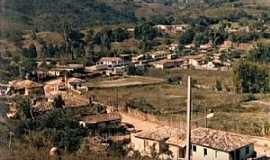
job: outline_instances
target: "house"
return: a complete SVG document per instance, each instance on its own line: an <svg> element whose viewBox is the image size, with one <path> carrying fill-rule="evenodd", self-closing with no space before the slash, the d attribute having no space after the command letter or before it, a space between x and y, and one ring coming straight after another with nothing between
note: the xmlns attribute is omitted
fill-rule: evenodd
<svg viewBox="0 0 270 160"><path fill-rule="evenodd" d="M172 43L171 45L170 43L169 50L171 51L175 51L179 49L179 44L177 43Z"/></svg>
<svg viewBox="0 0 270 160"><path fill-rule="evenodd" d="M10 91L15 94L25 95L28 96L39 95L43 95L44 93L43 85L33 81L29 80L17 80L9 82L10 87Z"/></svg>
<svg viewBox="0 0 270 160"><path fill-rule="evenodd" d="M127 74L128 70L128 67L126 66L118 66L120 67L115 67L111 69L106 70L106 75L109 76L118 75L122 75Z"/></svg>
<svg viewBox="0 0 270 160"><path fill-rule="evenodd" d="M156 60L165 59L166 58L169 53L170 55L170 52L162 50L158 51L156 51L152 53L148 54L150 55L152 59Z"/></svg>
<svg viewBox="0 0 270 160"><path fill-rule="evenodd" d="M154 153L158 154L160 159L166 159L168 158L173 160L177 160L180 158L184 158L185 152L185 136L184 132L176 128L162 127L161 127L151 131L144 131L137 133L131 135L131 145L133 149L133 150L138 151L141 155L146 156L152 157L153 158Z"/></svg>
<svg viewBox="0 0 270 160"><path fill-rule="evenodd" d="M184 48L189 49L194 49L196 47L194 43L186 45L185 44Z"/></svg>
<svg viewBox="0 0 270 160"><path fill-rule="evenodd" d="M75 77L67 79L67 84L69 89L76 90L78 90L82 88L82 84L85 83L85 80L83 80L79 78L73 78Z"/></svg>
<svg viewBox="0 0 270 160"><path fill-rule="evenodd" d="M106 113L108 114L91 115L85 117L81 120L81 124L83 124L88 127L91 128L105 128L113 126L119 126L121 123L121 119L122 119L120 114L118 113Z"/></svg>
<svg viewBox="0 0 270 160"><path fill-rule="evenodd" d="M163 59L165 60L156 61L158 62L154 62L151 64L155 67L153 68L159 69L163 69L176 67L174 61L173 60Z"/></svg>
<svg viewBox="0 0 270 160"><path fill-rule="evenodd" d="M69 73L73 71L73 69L64 68L60 68L56 67L58 68L53 68L48 71L47 74L49 77L59 77L64 76Z"/></svg>
<svg viewBox="0 0 270 160"><path fill-rule="evenodd" d="M125 65L125 62L122 58L118 57L104 57L100 59L98 64L110 66L112 67Z"/></svg>
<svg viewBox="0 0 270 160"><path fill-rule="evenodd" d="M220 48L225 49L232 48L233 46L233 42L229 40L225 40L227 41L224 41L222 45L221 44Z"/></svg>
<svg viewBox="0 0 270 160"><path fill-rule="evenodd" d="M0 96L4 96L8 94L8 89L10 89L10 85L8 84L4 84L0 83Z"/></svg>
<svg viewBox="0 0 270 160"><path fill-rule="evenodd" d="M87 92L88 88L85 86L83 86L83 82L84 84L85 82L86 81L79 78L73 78L75 77L70 78L66 78L60 77L60 78L48 81L49 82L46 82L44 87L45 93L46 96L49 97L56 95L63 94L64 92L71 91L75 92L79 94L81 94L81 90L86 90Z"/></svg>
<svg viewBox="0 0 270 160"><path fill-rule="evenodd" d="M184 25L155 25L154 28L158 29L160 31L171 34L174 34L178 32L183 32L188 29L189 25L188 25L182 24Z"/></svg>
<svg viewBox="0 0 270 160"><path fill-rule="evenodd" d="M227 132L212 129L204 128L198 128L194 130L193 130L191 136L192 147L191 151L192 157L193 160L244 160L251 157L255 155L254 146L254 142L252 142L248 136Z"/></svg>
<svg viewBox="0 0 270 160"><path fill-rule="evenodd" d="M200 45L200 49L203 50L207 50L212 48L212 45L209 43L205 44Z"/></svg>

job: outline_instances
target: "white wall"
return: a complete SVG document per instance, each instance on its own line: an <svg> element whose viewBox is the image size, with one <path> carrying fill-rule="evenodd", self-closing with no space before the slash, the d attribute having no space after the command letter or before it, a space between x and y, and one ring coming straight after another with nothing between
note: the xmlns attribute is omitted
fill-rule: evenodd
<svg viewBox="0 0 270 160"><path fill-rule="evenodd" d="M196 146L196 152L193 151L193 144L191 149L192 153L192 159L195 160L233 160L233 157L230 157L230 153L225 152L212 149L197 145ZM254 150L254 146L253 145L249 145L250 148L249 153L250 154L246 154L246 147L241 148L240 151L240 158L239 160L245 159L249 157L253 154ZM205 157L204 152L204 148L208 149L207 150L207 154Z"/></svg>
<svg viewBox="0 0 270 160"><path fill-rule="evenodd" d="M200 145L195 145L196 147L196 152L193 151L193 144L191 150L192 156L192 160L230 160L230 158L229 153L224 152L220 151L218 151L208 148L206 148L207 150L207 155L204 155L204 148L206 147L198 146Z"/></svg>

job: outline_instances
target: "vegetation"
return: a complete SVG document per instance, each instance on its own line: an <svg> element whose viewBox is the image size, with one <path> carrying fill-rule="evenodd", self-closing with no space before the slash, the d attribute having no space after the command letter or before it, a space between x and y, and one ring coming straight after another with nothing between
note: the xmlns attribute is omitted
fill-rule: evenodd
<svg viewBox="0 0 270 160"><path fill-rule="evenodd" d="M237 92L250 93L252 93L265 92L269 90L269 74L267 68L266 68L255 63L244 61L240 61L234 68L234 81L236 89Z"/></svg>

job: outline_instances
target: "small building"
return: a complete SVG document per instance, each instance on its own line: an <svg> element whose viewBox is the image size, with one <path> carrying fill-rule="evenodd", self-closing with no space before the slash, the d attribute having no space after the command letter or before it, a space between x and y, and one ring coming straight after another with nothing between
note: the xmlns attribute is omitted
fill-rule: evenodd
<svg viewBox="0 0 270 160"><path fill-rule="evenodd" d="M120 67L115 67L111 69L109 69L105 71L107 76L110 76L121 75L119 76L127 74L128 70L128 66L118 66Z"/></svg>
<svg viewBox="0 0 270 160"><path fill-rule="evenodd" d="M119 57L104 57L100 59L98 64L110 66L114 67L116 66L120 66L125 64L123 59Z"/></svg>
<svg viewBox="0 0 270 160"><path fill-rule="evenodd" d="M106 113L108 114L91 115L87 116L82 119L82 122L85 123L86 126L90 128L100 129L109 127L114 126L120 126L121 122L121 115L118 113Z"/></svg>
<svg viewBox="0 0 270 160"><path fill-rule="evenodd" d="M82 88L82 84L85 83L85 80L83 80L79 78L73 78L75 77L67 79L67 84L69 89L76 90L80 90Z"/></svg>
<svg viewBox="0 0 270 160"><path fill-rule="evenodd" d="M169 159L176 160L181 159L179 158L184 158L185 152L185 136L184 132L178 129L174 128L165 127L161 127L151 131L144 131L137 133L131 135L131 145L133 149L133 150L138 151L141 155L146 156L153 158L153 154L158 154L160 159L167 159L169 156Z"/></svg>
<svg viewBox="0 0 270 160"><path fill-rule="evenodd" d="M152 59L157 60L163 59L167 58L167 55L171 53L170 52L162 50L158 51L156 51L152 53L148 54L150 55Z"/></svg>
<svg viewBox="0 0 270 160"><path fill-rule="evenodd" d="M183 32L189 28L189 25L181 24L177 25L156 25L153 27L159 30L159 31L171 34L175 34L179 32Z"/></svg>
<svg viewBox="0 0 270 160"><path fill-rule="evenodd" d="M39 95L43 95L44 93L43 85L33 81L29 80L14 80L16 81L12 81L8 84L10 84L10 89L11 93L16 94L24 95L28 96Z"/></svg>
<svg viewBox="0 0 270 160"><path fill-rule="evenodd" d="M199 128L194 130L193 130L191 135L192 149L191 148L192 155L192 159L195 160L244 160L253 156L257 154L255 153L254 148L254 142L252 142L248 136L227 132L216 130L205 128Z"/></svg>
<svg viewBox="0 0 270 160"><path fill-rule="evenodd" d="M166 59L158 61L157 62L153 62L152 64L154 67L154 68L158 69L162 69L171 68L175 67L175 64L173 60L169 60Z"/></svg>

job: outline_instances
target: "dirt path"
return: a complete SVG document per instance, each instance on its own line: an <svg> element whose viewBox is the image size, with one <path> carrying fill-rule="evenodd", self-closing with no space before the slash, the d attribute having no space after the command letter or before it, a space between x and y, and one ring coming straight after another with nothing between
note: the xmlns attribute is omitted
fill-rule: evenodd
<svg viewBox="0 0 270 160"><path fill-rule="evenodd" d="M126 123L128 123L134 125L135 128L139 130L146 131L151 131L155 129L156 128L160 127L160 125L156 123L142 120L138 118L132 116L124 113L120 113L122 118L122 121Z"/></svg>
<svg viewBox="0 0 270 160"><path fill-rule="evenodd" d="M255 146L254 144L255 149L259 156L260 155L266 155L270 156L270 139L261 137L252 137L251 135L251 139L255 141Z"/></svg>

